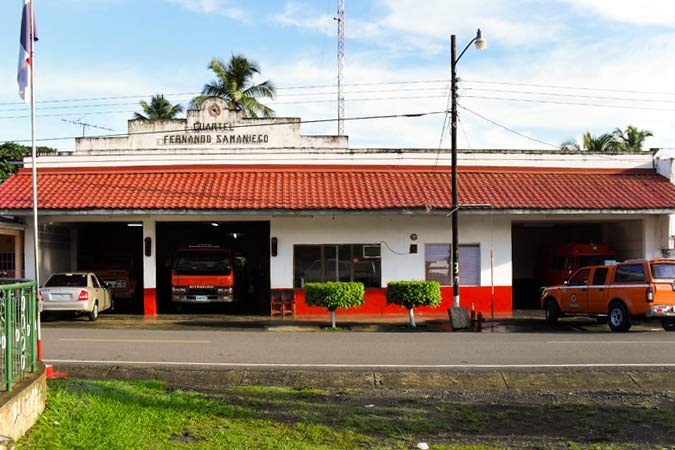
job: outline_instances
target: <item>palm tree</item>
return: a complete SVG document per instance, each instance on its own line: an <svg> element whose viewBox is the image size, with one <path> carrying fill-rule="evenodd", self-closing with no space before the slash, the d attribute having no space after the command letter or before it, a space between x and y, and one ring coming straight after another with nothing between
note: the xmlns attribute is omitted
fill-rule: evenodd
<svg viewBox="0 0 675 450"><path fill-rule="evenodd" d="M618 142L616 140L613 134L607 133L602 134L596 137L591 135L590 132L586 132L583 136L583 145L585 149L591 152L606 152L619 150Z"/></svg>
<svg viewBox="0 0 675 450"><path fill-rule="evenodd" d="M620 144L621 150L632 152L641 151L645 138L653 136L653 132L646 130L639 130L636 126L628 125L625 131L618 128L614 130L613 134L615 138Z"/></svg>
<svg viewBox="0 0 675 450"><path fill-rule="evenodd" d="M192 102L194 106L199 107L205 99L211 96L219 97L226 101L230 110L241 111L245 117L271 117L275 114L272 109L258 101L258 97L274 98L275 90L273 83L268 80L258 84L252 84L251 80L253 76L260 73L260 69L257 63L241 55L233 55L227 63L215 57L207 67L216 74L216 79L205 85L202 91L202 95L194 98Z"/></svg>
<svg viewBox="0 0 675 450"><path fill-rule="evenodd" d="M164 98L163 94L158 94L151 97L151 101L149 105L146 101L140 101L139 103L143 109L145 114L139 113L138 112L134 114L134 119L147 120L163 120L175 118L179 113L183 112L183 108L180 104L172 105L168 100Z"/></svg>

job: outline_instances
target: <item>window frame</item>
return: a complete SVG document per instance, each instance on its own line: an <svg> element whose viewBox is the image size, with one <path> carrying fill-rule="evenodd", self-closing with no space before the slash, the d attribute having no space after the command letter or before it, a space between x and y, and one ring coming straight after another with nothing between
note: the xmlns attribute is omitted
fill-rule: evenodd
<svg viewBox="0 0 675 450"><path fill-rule="evenodd" d="M307 282L328 282L339 281L344 277L340 269L344 265L348 265L349 282L363 282L365 289L382 289L382 270L381 243L331 243L309 244L295 243L293 247L293 287L301 290ZM305 267L305 271L300 275L298 265L297 254L298 248L319 248L319 258L313 261ZM319 280L307 281L302 277L313 264L320 260ZM356 279L360 271L356 270L357 264L368 264L372 266L372 270L368 271L366 278L371 277L371 280ZM380 247L379 256L365 256L364 247ZM330 261L334 261L337 269L337 277L329 275ZM340 248L349 247L349 255L345 256L340 253ZM335 256L327 256L327 249L335 248Z"/></svg>
<svg viewBox="0 0 675 450"><path fill-rule="evenodd" d="M452 253L451 244L447 243L432 243L424 243L424 279L427 281L438 281L441 286L453 286L452 267ZM468 243L459 245L460 255L460 276L459 280L461 286L482 286L482 276L481 243ZM431 261L427 260L430 246L447 246L448 252L448 284L444 284L444 282L433 279L430 279L427 264L440 261L441 260ZM476 260L477 266L472 269L475 269L477 278L470 281L462 281L462 270L465 266L461 264L462 259L461 256L462 249L467 249L470 248L477 248L477 256Z"/></svg>

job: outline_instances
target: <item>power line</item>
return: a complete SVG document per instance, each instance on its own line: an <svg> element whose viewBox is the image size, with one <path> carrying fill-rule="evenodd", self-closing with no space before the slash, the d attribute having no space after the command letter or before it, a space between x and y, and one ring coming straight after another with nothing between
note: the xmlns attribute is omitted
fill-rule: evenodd
<svg viewBox="0 0 675 450"><path fill-rule="evenodd" d="M675 112L675 109L646 107L634 105L628 105L624 106L618 105L601 104L593 103L569 102L555 101L551 100L531 99L514 98L504 97L471 96L464 96L464 98L468 98L492 100L498 100L522 102L530 103L551 104L563 105L582 106L600 107L618 109L642 110L655 111Z"/></svg>
<svg viewBox="0 0 675 450"><path fill-rule="evenodd" d="M362 116L348 117L341 119L347 121L376 120L379 119L405 118L414 118L432 115L445 114L445 110L440 111L429 111L425 112ZM230 129L237 129L261 127L289 125L323 123L336 122L336 118L320 119L289 121L258 124L232 125ZM91 137L100 138L123 137L130 136L177 133L182 133L192 131L189 129L177 129L175 130L144 131L129 133L121 133L93 136ZM70 136L66 137L41 138L36 140L43 141L47 141L68 140L77 138L80 136ZM28 141L30 139L13 139L7 141L16 143Z"/></svg>
<svg viewBox="0 0 675 450"><path fill-rule="evenodd" d="M531 83L509 82L478 80L461 80L464 82L482 84L495 84L500 85L523 86L560 89L578 90L585 91L598 91L613 92L628 93L654 95L671 95L675 96L675 92L656 91L636 90L617 89L607 88L602 88L584 87L568 85L542 84Z"/></svg>
<svg viewBox="0 0 675 450"><path fill-rule="evenodd" d="M492 124L512 133L532 141L552 147L557 149L561 148L557 145L554 145L547 142L536 139L521 133L515 130L503 125L496 122L470 109L463 106L464 105L459 105L459 107L468 112L473 114L478 117Z"/></svg>
<svg viewBox="0 0 675 450"><path fill-rule="evenodd" d="M544 84L498 81L462 79L462 83L486 84L512 86L519 86L543 88L564 89L582 91L616 92L621 93L641 94L650 95L670 95L675 96L675 92L639 90L582 87L569 85ZM432 79L428 80L417 80L395 81L350 83L343 84L344 87L365 86L381 86L450 83L450 79ZM95 97L68 98L41 100L37 104L50 103L78 102L140 98L147 98L156 94L146 94L111 96ZM286 86L277 87L277 91L328 88L336 88L337 84L318 84L314 85L308 85ZM172 96L193 96L200 95L202 92L180 92L176 93L168 93L162 94L166 97ZM0 106L19 105L24 105L23 102L15 101L10 102L0 102ZM304 94L278 94L278 96L295 95L306 95ZM335 94L332 91L330 95Z"/></svg>
<svg viewBox="0 0 675 450"><path fill-rule="evenodd" d="M523 91L503 89L494 89L474 88L468 87L464 90L471 91L490 92L514 94L545 96L558 97L581 98L600 100L627 101L636 102L634 101L649 103L675 103L675 100L646 99L622 97L600 96L585 95L565 93L539 92L535 91Z"/></svg>

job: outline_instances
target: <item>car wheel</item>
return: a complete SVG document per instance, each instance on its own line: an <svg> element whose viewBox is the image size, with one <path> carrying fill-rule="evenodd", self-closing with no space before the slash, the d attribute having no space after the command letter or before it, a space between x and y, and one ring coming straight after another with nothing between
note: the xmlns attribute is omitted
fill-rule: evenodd
<svg viewBox="0 0 675 450"><path fill-rule="evenodd" d="M661 324L664 330L669 331L675 331L675 320L671 319L661 319Z"/></svg>
<svg viewBox="0 0 675 450"><path fill-rule="evenodd" d="M546 303L545 314L546 321L548 325L555 325L557 322L561 314L556 301L554 300L550 300Z"/></svg>
<svg viewBox="0 0 675 450"><path fill-rule="evenodd" d="M622 302L616 302L611 304L608 312L608 323L611 330L615 332L624 332L629 330L631 326L629 313L626 307Z"/></svg>
<svg viewBox="0 0 675 450"><path fill-rule="evenodd" d="M88 317L90 321L96 321L98 318L98 303L99 302L95 301L92 309L91 312L88 313Z"/></svg>

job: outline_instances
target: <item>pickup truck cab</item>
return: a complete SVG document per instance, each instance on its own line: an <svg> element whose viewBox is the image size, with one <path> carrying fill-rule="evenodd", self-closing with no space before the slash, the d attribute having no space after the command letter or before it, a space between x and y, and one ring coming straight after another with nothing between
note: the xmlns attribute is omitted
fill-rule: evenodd
<svg viewBox="0 0 675 450"><path fill-rule="evenodd" d="M660 319L663 328L669 331L675 331L675 259L660 258L649 260L631 260L612 265L601 265L584 267L576 271L563 285L544 288L540 302L546 313L546 319L549 324L555 324L560 317L575 315L597 316L600 320L606 318L611 331L629 331L632 318Z"/></svg>

